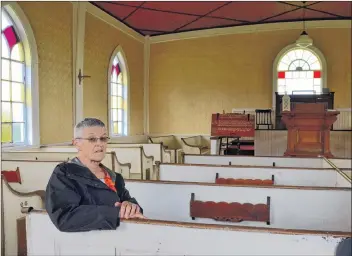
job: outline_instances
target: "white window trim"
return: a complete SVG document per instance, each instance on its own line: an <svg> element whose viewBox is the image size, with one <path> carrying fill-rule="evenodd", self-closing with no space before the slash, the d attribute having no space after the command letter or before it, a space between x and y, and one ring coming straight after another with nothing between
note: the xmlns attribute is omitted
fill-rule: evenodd
<svg viewBox="0 0 352 256"><path fill-rule="evenodd" d="M15 2L5 2L2 7L8 12L16 27L23 44L25 54L26 76L26 115L27 119L26 128L26 145L22 145L20 146L39 147L40 145L40 134L39 111L39 93L38 64L38 57L37 46L33 31L25 14L19 5ZM15 147L18 145L14 144L7 147ZM32 105L32 108L27 107Z"/></svg>
<svg viewBox="0 0 352 256"><path fill-rule="evenodd" d="M110 59L108 71L108 118L109 136L112 138L116 138L120 137L129 136L130 132L130 94L131 90L130 81L129 71L126 56L121 46L120 45L115 48L115 49L112 54ZM121 55L119 59L121 62L120 68L121 66L122 71L125 75L123 77L123 82L127 87L127 135L114 135L112 132L111 111L111 72L113 61L116 55L117 55L119 54Z"/></svg>
<svg viewBox="0 0 352 256"><path fill-rule="evenodd" d="M73 63L73 114L73 125L75 125L84 119L84 108L83 110L84 102L84 80L81 81L81 85L79 82L78 76L80 68L83 75L84 73L84 46L85 28L86 8L87 2L72 2L73 6L73 20L72 35L72 39Z"/></svg>
<svg viewBox="0 0 352 256"><path fill-rule="evenodd" d="M144 114L143 112L144 120L144 134L149 134L149 128L150 130L149 123L149 86L150 60L150 38L147 34L147 36L145 36L144 49L144 77L143 81L144 95L143 93L144 99L143 98L144 104Z"/></svg>
<svg viewBox="0 0 352 256"><path fill-rule="evenodd" d="M273 64L273 73L272 102L272 109L275 110L276 106L276 98L275 93L277 90L277 82L278 84L277 77L277 69L280 59L288 52L296 48L301 48L296 46L296 44L290 44L281 50L276 57ZM314 46L309 46L311 47L306 48L315 53L318 59L322 65L321 72L322 70L322 85L321 83L322 88L327 88L327 67L326 60L323 54L319 49Z"/></svg>

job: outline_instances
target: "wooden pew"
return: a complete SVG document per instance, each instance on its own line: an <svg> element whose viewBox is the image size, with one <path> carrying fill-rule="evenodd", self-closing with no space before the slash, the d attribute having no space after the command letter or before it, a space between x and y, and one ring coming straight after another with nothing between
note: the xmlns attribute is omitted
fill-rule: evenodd
<svg viewBox="0 0 352 256"><path fill-rule="evenodd" d="M146 181L126 180L126 186L132 196L135 197L144 209L144 213L148 218L172 221L193 222L212 224L219 223L213 219L196 218L194 221L190 215L190 200L193 192L199 201L211 201L215 203L223 202L244 204L248 203L253 204L267 204L267 197L270 197L270 228L297 229L351 232L351 189L345 188L274 186L229 185L223 185L206 183L186 182L156 181ZM254 226L268 226L263 222L244 221L235 225ZM223 224L227 224L227 222L219 222Z"/></svg>
<svg viewBox="0 0 352 256"><path fill-rule="evenodd" d="M161 143L164 148L165 151L170 153L171 155L171 162L169 163L180 163L181 161L181 153L183 152L182 147L182 146L174 135L168 135L166 136L148 136L148 142L151 143L157 144Z"/></svg>
<svg viewBox="0 0 352 256"><path fill-rule="evenodd" d="M20 250L27 255L60 255L64 256L79 255L104 255L108 256L121 255L244 255L248 256L257 255L279 255L283 256L294 255L300 256L315 255L326 255L333 256L337 246L342 239L351 236L346 232L338 232L274 229L225 225L216 225L155 220L122 220L120 226L114 231L97 231L73 233L63 233L58 231L45 213L32 213L18 221L18 226L21 231Z"/></svg>
<svg viewBox="0 0 352 256"><path fill-rule="evenodd" d="M153 156L153 164L156 165L156 162L165 163L171 163L172 161L171 152L166 150L162 143L158 143L150 144L152 143L146 144L126 143L109 143L107 148L116 148L137 147L143 147L144 153L148 156Z"/></svg>
<svg viewBox="0 0 352 256"><path fill-rule="evenodd" d="M210 152L210 144L200 135L196 136L194 136L182 138L181 139L183 143L183 150L185 154L196 154L200 155L209 154Z"/></svg>
<svg viewBox="0 0 352 256"><path fill-rule="evenodd" d="M32 151L14 151L12 152L2 152L2 160L19 160L42 161L68 161L72 159L78 155L74 152L54 152ZM121 163L117 158L115 152L108 152L102 163L103 164L110 169L115 172L121 173L125 178L130 178L130 174L131 164L129 163Z"/></svg>
<svg viewBox="0 0 352 256"><path fill-rule="evenodd" d="M154 160L154 156L147 156L142 146L138 147L134 147L122 148L115 147L109 148L108 147L107 152L115 152L118 157L122 159L125 162L131 163L130 177L134 179L146 179L147 173L153 173L157 170L156 169L153 164Z"/></svg>
<svg viewBox="0 0 352 256"><path fill-rule="evenodd" d="M17 239L16 220L21 217L25 216L25 214L35 208L44 209L45 192L43 190L23 191L14 189L14 184L18 185L22 182L20 172L17 170L8 170L6 171L2 171L1 180L2 184L1 189L1 212L2 218L1 229L3 255L17 255Z"/></svg>
<svg viewBox="0 0 352 256"><path fill-rule="evenodd" d="M262 185L274 185L297 186L309 186L332 187L347 187L351 188L351 184L333 169L300 168L284 167L271 167L249 166L231 166L192 164L161 164L159 170L158 179L166 181L202 182L217 183L222 183Z"/></svg>
<svg viewBox="0 0 352 256"><path fill-rule="evenodd" d="M37 190L45 190L47 184L51 175L55 168L59 164L63 161L53 161L23 160L5 160L3 159L1 163L2 165L2 171L13 170L18 170L20 174L21 180L20 178L21 183L13 183L12 186L15 189L24 192L29 192Z"/></svg>
<svg viewBox="0 0 352 256"><path fill-rule="evenodd" d="M13 184L13 187L16 189L27 192L39 189L45 190L46 186L53 171L57 165L64 161L59 161L49 160L45 161L35 160L12 160L2 159L2 171L11 170L18 170L21 176L21 184ZM129 170L126 172L122 169L123 172L121 173L126 179L133 178L133 175L130 174ZM121 171L115 168L111 168L117 172ZM106 158L110 160L110 157Z"/></svg>
<svg viewBox="0 0 352 256"><path fill-rule="evenodd" d="M107 148L107 152L115 152L117 157L121 162L126 163L131 163L130 173L130 177L134 179L145 179L147 172L154 173L155 169L153 165L153 156L147 156L144 151L143 147L130 147L126 148ZM77 152L76 148L72 146L56 146L54 147L41 147L40 150L46 152Z"/></svg>
<svg viewBox="0 0 352 256"><path fill-rule="evenodd" d="M277 186L230 185L223 185L207 183L186 182L154 181L125 180L126 186L132 196L135 197L145 210L146 216L155 219L184 221L188 222L192 222L190 215L190 199L192 192L202 201L207 201L235 203L246 203L257 204L266 203L266 197L271 197L271 211L270 216L273 216L270 221L273 228L313 229L321 230L344 231L349 231L351 227L351 188L345 188L311 187L287 186ZM51 171L42 171L42 175L35 173L27 178L25 171L20 188L26 192L40 189L44 190L50 177ZM260 223L245 222L240 225L259 226L264 226ZM214 223L214 220L196 220L196 222L207 223ZM32 178L32 182L28 185L29 178Z"/></svg>
<svg viewBox="0 0 352 256"><path fill-rule="evenodd" d="M110 142L115 143L148 143L148 139L146 135L133 135L131 136L124 136L114 137L110 138Z"/></svg>
<svg viewBox="0 0 352 256"><path fill-rule="evenodd" d="M250 156L209 155L189 154L183 154L183 163L190 164L202 164L225 165L249 165L256 166L291 167L314 168L332 168L324 159L320 158L309 158L287 157L272 157ZM339 168L351 169L351 159L338 159L328 159L331 161Z"/></svg>

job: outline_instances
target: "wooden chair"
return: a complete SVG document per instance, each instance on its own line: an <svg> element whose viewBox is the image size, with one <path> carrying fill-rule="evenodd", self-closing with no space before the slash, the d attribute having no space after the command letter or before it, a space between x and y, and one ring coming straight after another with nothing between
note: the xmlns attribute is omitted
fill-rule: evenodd
<svg viewBox="0 0 352 256"><path fill-rule="evenodd" d="M272 117L271 116L272 110L270 109L256 109L255 111L256 115L255 117L256 125L256 129L260 129L258 128L262 125L267 126L267 129L273 129Z"/></svg>

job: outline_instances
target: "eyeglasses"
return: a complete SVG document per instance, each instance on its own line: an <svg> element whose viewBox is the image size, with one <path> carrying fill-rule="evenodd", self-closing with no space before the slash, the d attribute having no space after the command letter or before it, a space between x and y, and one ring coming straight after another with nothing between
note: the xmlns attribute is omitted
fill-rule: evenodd
<svg viewBox="0 0 352 256"><path fill-rule="evenodd" d="M99 139L102 143L106 143L108 142L110 138L108 137L102 137L98 138L94 137L89 137L91 138L75 138L78 139L87 140L88 142L94 144L92 143L97 143Z"/></svg>

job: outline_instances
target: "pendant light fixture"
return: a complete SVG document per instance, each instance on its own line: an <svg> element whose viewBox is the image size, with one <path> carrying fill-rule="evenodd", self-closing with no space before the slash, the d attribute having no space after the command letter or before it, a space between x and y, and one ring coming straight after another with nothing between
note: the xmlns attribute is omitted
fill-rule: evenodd
<svg viewBox="0 0 352 256"><path fill-rule="evenodd" d="M299 47L307 48L308 47L312 45L313 45L313 41L309 36L307 32L305 30L305 12L306 8L305 3L307 2L303 1L303 19L303 31L300 36L296 41L296 45Z"/></svg>

